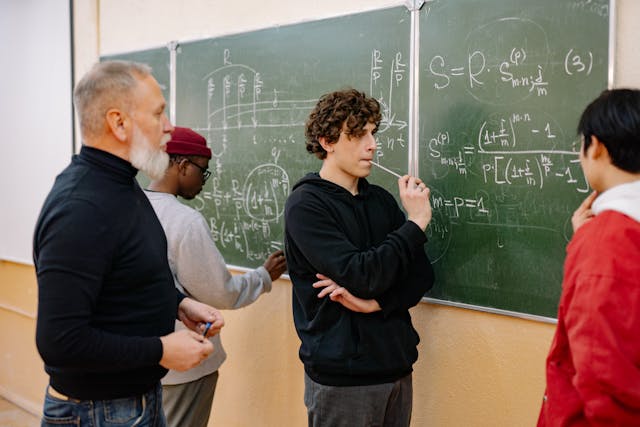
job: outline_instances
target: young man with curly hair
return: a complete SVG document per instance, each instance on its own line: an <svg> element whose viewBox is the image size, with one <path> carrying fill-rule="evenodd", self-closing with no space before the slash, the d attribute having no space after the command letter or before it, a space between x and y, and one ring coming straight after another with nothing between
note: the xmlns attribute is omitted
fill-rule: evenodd
<svg viewBox="0 0 640 427"><path fill-rule="evenodd" d="M433 270L424 249L426 237L424 232L432 217L428 188L417 178L406 175L398 180L400 199L408 216L407 220L393 196L382 188L367 182L376 146L375 135L381 119L379 102L363 93L350 89L327 94L321 97L306 124L307 150L323 161L319 173L309 173L295 185L285 207L285 247L290 277L293 283L293 307L294 323L301 341L299 355L305 367L305 400L309 426L409 426L412 405L412 365L417 359L418 334L413 327L408 309L416 305L434 282Z"/></svg>

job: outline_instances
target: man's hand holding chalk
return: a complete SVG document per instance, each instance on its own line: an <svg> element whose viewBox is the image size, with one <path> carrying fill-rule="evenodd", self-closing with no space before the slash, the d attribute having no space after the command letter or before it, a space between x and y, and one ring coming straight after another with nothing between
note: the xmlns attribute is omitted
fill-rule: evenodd
<svg viewBox="0 0 640 427"><path fill-rule="evenodd" d="M430 222L432 217L432 210L429 197L430 193L429 188L418 178L407 175L402 176L391 170L373 161L370 161L371 164L398 178L398 184L400 193L400 197L403 206L407 212L408 220L412 221L424 231Z"/></svg>

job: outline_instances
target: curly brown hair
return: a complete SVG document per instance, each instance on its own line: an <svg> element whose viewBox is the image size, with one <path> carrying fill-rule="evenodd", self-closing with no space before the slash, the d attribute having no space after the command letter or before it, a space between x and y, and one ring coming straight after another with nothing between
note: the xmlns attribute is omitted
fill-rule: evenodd
<svg viewBox="0 0 640 427"><path fill-rule="evenodd" d="M369 123L375 123L374 135L377 130L381 120L380 105L376 99L368 96L363 92L352 89L346 89L325 94L321 97L309 117L305 125L306 149L309 153L313 153L320 159L326 159L327 153L318 140L324 137L329 144L336 143L342 130L349 136L361 137L365 134L364 127Z"/></svg>

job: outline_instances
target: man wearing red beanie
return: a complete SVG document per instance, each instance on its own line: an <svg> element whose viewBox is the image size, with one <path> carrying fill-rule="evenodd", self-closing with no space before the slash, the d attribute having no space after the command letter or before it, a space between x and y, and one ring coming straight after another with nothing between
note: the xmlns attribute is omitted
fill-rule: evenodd
<svg viewBox="0 0 640 427"><path fill-rule="evenodd" d="M211 151L207 146L205 138L189 128L176 127L165 150L170 156L170 165L163 178L151 182L146 193L164 229L168 244L168 256L176 287L187 295L221 309L236 309L252 303L262 294L271 290L272 281L278 278L287 268L283 251L276 251L268 257L263 266L242 275L231 275L222 256L216 247L205 219L199 212L179 202L176 195L188 200L194 198L202 189L210 173L208 169ZM207 425L218 376L218 369L226 357L218 334L212 340L215 350L202 364L186 372L171 371L163 380L163 405L169 426L194 427ZM180 321L176 321L176 330L185 328Z"/></svg>

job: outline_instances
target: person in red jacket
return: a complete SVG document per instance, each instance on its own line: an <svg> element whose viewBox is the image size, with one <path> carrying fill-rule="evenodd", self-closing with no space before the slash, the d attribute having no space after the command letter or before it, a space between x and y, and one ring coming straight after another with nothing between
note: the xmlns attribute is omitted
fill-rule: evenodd
<svg viewBox="0 0 640 427"><path fill-rule="evenodd" d="M640 91L627 89L606 90L584 110L577 130L582 138L580 160L583 172L594 191L573 214L572 222L575 233L567 248L557 328L546 363L546 390L537 426L640 426Z"/></svg>

